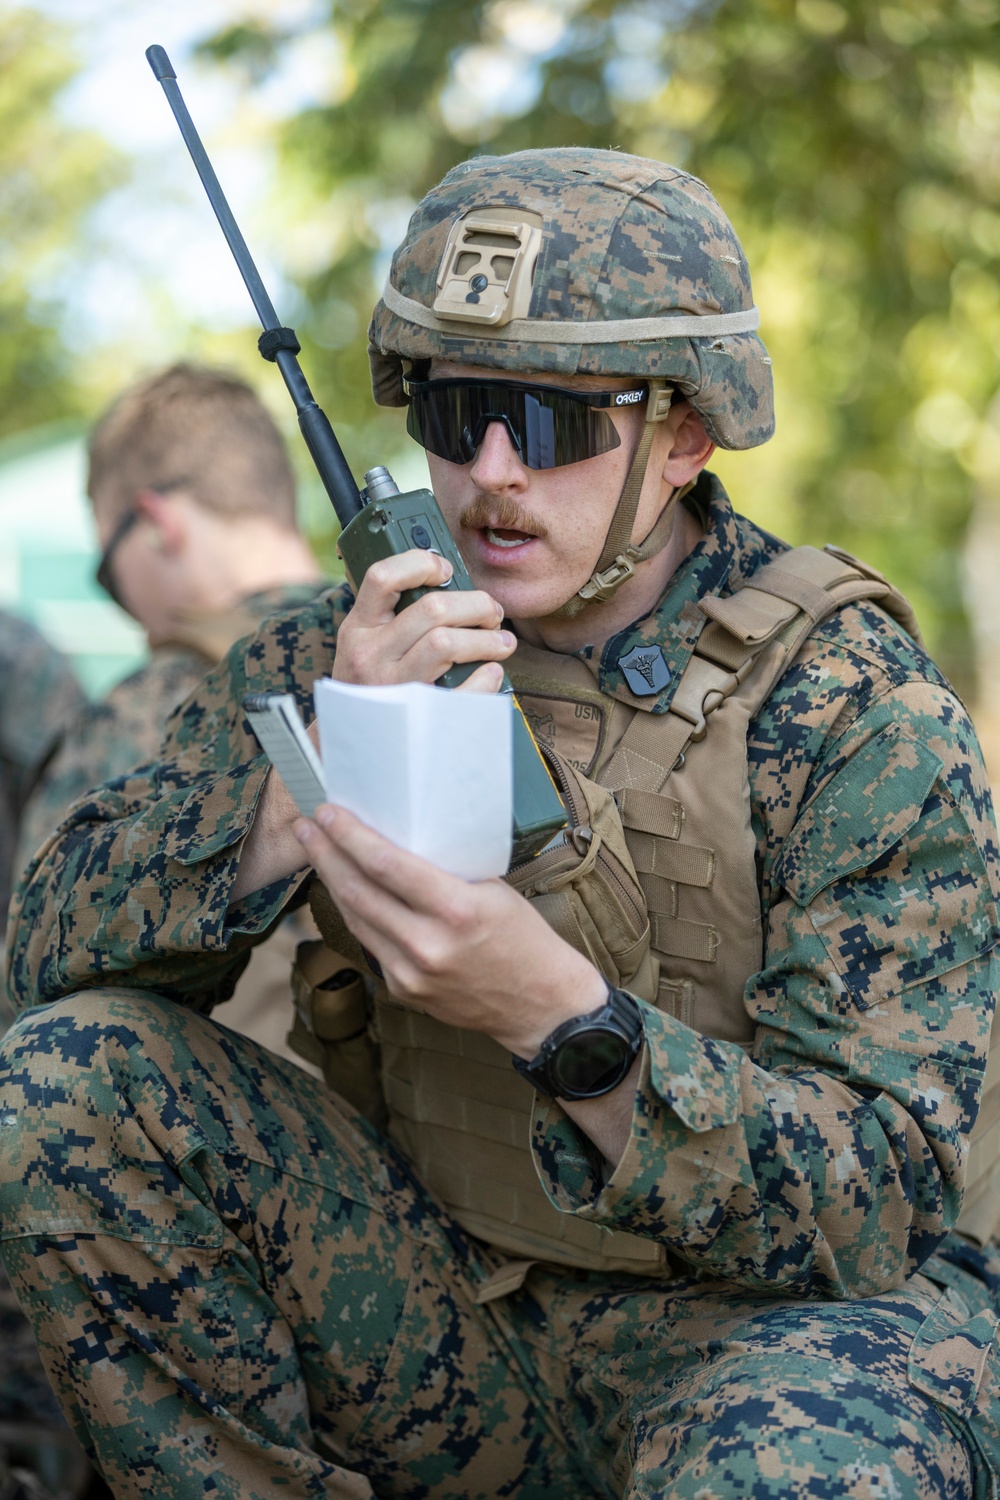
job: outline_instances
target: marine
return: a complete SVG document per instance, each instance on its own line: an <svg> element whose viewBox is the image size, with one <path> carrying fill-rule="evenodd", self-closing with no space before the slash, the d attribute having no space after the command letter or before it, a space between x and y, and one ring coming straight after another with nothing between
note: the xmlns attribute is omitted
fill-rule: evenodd
<svg viewBox="0 0 1000 1500"><path fill-rule="evenodd" d="M1000 1260L970 1232L957 1233L986 1068L997 981L997 834L985 775L969 716L920 646L911 612L891 584L845 553L789 547L738 514L708 467L714 447L750 448L772 435L771 375L741 245L705 184L661 162L566 148L462 164L418 205L371 323L372 387L426 449L435 494L476 586L470 594L436 589L396 614L403 590L448 582L444 560L416 548L241 641L173 716L159 758L79 802L20 885L13 917L8 983L23 1014L3 1045L2 1254L66 1410L116 1495L478 1497L990 1496L1000 1467ZM467 884L394 847L339 807L304 820L258 750L240 709L244 692L283 688L308 712L312 681L433 681L454 662L480 663L463 690L494 692L510 670L564 795L570 825L561 843L502 880ZM360 988L381 1099L351 1102L212 1020L257 942L303 900ZM330 1050L358 1038L324 997L301 963L296 984L301 1011Z"/></svg>
<svg viewBox="0 0 1000 1500"><path fill-rule="evenodd" d="M167 718L237 639L251 632L268 613L297 606L321 591L322 574L295 520L295 479L277 425L247 384L222 370L180 362L147 375L119 395L95 425L88 441L88 495L103 549L97 576L108 593L144 630L150 658L94 705L78 704L72 727L41 771L22 815L19 852L25 864L80 795L156 755Z"/></svg>
<svg viewBox="0 0 1000 1500"><path fill-rule="evenodd" d="M226 370L182 362L149 373L120 393L96 422L88 440L88 495L102 549L97 578L112 599L143 627L149 649L148 659L95 703L80 705L42 768L21 812L16 865L22 869L82 795L157 757L167 719L237 640L254 632L265 617L306 604L327 586L296 518L296 480L279 428L252 388ZM297 942L315 934L312 926L293 916L258 953L224 1012L226 1023L295 1061L285 1039L294 1019L286 982Z"/></svg>

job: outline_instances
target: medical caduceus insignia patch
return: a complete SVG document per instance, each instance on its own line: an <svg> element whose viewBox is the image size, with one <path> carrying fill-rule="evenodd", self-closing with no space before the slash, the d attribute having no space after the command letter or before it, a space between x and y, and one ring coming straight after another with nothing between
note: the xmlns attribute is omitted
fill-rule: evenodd
<svg viewBox="0 0 1000 1500"><path fill-rule="evenodd" d="M632 693L639 696L647 696L661 691L670 681L670 673L659 645L639 645L618 659L618 664Z"/></svg>

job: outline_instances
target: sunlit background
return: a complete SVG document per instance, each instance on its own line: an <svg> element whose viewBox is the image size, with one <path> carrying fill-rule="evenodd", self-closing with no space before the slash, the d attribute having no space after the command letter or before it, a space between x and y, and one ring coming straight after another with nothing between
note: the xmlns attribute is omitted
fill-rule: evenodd
<svg viewBox="0 0 1000 1500"><path fill-rule="evenodd" d="M991 418L1000 343L1000 41L997 0L904 0L890 5L832 0L661 0L635 4L569 0L273 0L54 1L0 9L0 228L0 601L26 614L76 657L92 692L107 685L140 648L136 632L91 586L92 542L81 491L81 434L102 405L134 376L181 354L223 363L251 378L297 445L293 418L276 371L258 360L253 312L143 51L163 43L280 314L303 339L303 365L356 470L387 461L415 479L421 468L395 414L376 411L367 392L366 322L391 252L419 195L464 155L548 144L615 145L687 166L709 182L732 218L749 254L777 383L778 435L764 449L718 461L737 506L793 541L835 541L866 557L910 593L934 654L975 709L988 738L1000 694L997 564L1000 554L1000 430ZM330 566L334 562L332 516L302 462L304 518Z"/></svg>

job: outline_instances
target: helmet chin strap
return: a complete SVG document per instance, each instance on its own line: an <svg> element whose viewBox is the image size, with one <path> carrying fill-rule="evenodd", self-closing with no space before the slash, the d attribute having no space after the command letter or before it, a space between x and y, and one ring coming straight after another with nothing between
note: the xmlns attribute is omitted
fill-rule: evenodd
<svg viewBox="0 0 1000 1500"><path fill-rule="evenodd" d="M666 545L671 535L676 502L692 487L692 483L674 491L647 537L638 546L631 543L631 537L655 429L668 416L674 387L662 379L650 379L645 424L608 531L598 564L588 580L571 599L553 613L561 618L573 618L589 604L606 602L634 573L637 564L654 556Z"/></svg>

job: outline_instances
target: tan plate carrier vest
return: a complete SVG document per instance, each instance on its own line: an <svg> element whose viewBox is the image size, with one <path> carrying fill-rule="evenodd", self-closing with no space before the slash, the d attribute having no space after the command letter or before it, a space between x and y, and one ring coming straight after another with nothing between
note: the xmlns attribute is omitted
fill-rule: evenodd
<svg viewBox="0 0 1000 1500"><path fill-rule="evenodd" d="M698 607L707 620L665 715L635 709L599 691L591 668L579 659L519 646L509 669L522 707L566 759L613 793L648 912L650 955L628 988L703 1034L750 1048L755 1027L742 1002L747 979L762 967L762 924L751 823L747 741L748 725L817 623L846 603L870 598L919 640L908 602L881 575L844 552L801 547L768 564L729 598L706 597ZM672 1275L666 1251L656 1242L560 1213L549 1201L537 1177L529 1146L534 1091L512 1068L509 1054L489 1037L453 1028L390 1000L381 985L375 994L367 1036L363 986L326 992L316 985L316 951L296 975L299 1044L318 1060L316 1037L325 1038L327 1081L380 1124L465 1229L511 1256L588 1268ZM982 1108L972 1146L965 1212L958 1228L985 1240L995 1227L1000 1199L1000 1046L992 1051ZM330 945L358 960L358 950L318 881L313 911ZM378 1046L384 1113L373 1102L371 1031ZM359 1067L359 1048L368 1045L369 1068ZM338 1040L355 1050L337 1055ZM542 906L558 931L561 922Z"/></svg>

